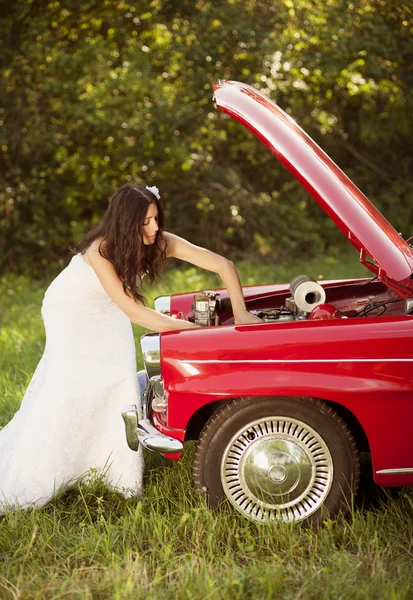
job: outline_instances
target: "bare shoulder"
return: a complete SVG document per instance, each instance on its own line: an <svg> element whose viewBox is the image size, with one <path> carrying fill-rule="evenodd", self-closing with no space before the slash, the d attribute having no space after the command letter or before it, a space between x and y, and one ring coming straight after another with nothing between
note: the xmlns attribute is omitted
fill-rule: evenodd
<svg viewBox="0 0 413 600"><path fill-rule="evenodd" d="M99 250L102 249L102 241L104 245L102 238L98 238L98 239L94 241L86 251L83 256L85 262L91 266L95 271L100 278L106 274L115 275L117 277L115 269L113 265L109 260L102 256Z"/></svg>
<svg viewBox="0 0 413 600"><path fill-rule="evenodd" d="M172 233L164 231L164 237L166 244L165 248L167 257L176 257L177 249L183 245L181 244L188 244L188 242L182 238Z"/></svg>
<svg viewBox="0 0 413 600"><path fill-rule="evenodd" d="M163 234L164 244L163 249L165 250L167 258L172 256L172 250L174 242L174 234L170 233L171 232L164 231Z"/></svg>
<svg viewBox="0 0 413 600"><path fill-rule="evenodd" d="M107 262L100 254L99 250L103 241L103 238L98 238L91 243L91 244L86 250L83 255L85 262L91 266L93 266L97 259L98 263L100 257Z"/></svg>

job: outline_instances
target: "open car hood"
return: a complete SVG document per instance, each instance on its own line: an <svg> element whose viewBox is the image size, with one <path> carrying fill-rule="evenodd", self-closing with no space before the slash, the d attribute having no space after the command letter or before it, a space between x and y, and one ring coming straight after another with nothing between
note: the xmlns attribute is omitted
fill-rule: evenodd
<svg viewBox="0 0 413 600"><path fill-rule="evenodd" d="M410 297L413 293L413 250L376 208L313 140L298 126L296 122L273 102L253 87L234 81L224 81L213 84L214 99L218 108L240 122L259 138L306 189L338 226L360 253L360 261L402 297Z"/></svg>

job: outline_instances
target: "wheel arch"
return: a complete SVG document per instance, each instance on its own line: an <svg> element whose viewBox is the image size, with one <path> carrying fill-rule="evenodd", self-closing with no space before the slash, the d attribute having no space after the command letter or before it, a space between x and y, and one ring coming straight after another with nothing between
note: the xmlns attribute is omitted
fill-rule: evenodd
<svg viewBox="0 0 413 600"><path fill-rule="evenodd" d="M198 439L199 435L211 416L221 407L236 398L225 398L225 399L213 401L199 408L191 417L186 428L185 441L195 440Z"/></svg>
<svg viewBox="0 0 413 600"><path fill-rule="evenodd" d="M359 452L370 452L370 447L368 439L363 427L355 414L346 407L336 402L324 398L316 398L324 402L334 410L342 419L350 430L356 442L357 446ZM198 439L199 435L209 419L218 409L231 401L239 398L227 398L227 397L207 404L198 409L191 417L188 423L186 430L185 441L194 440ZM272 395L270 396L276 398L283 397L289 397L284 394L282 395ZM248 396L252 399L259 398L262 396ZM305 402L306 396L300 396ZM242 395L239 399L243 398Z"/></svg>
<svg viewBox="0 0 413 600"><path fill-rule="evenodd" d="M345 423L350 430L356 442L359 452L370 452L370 445L365 431L356 415L346 407L339 403L321 398L319 398L332 408Z"/></svg>

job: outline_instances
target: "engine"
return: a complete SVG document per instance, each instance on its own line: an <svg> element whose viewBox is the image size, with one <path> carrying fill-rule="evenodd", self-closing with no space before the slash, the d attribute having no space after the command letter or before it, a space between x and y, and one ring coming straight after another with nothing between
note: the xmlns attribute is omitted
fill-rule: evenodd
<svg viewBox="0 0 413 600"><path fill-rule="evenodd" d="M323 287L308 275L297 275L290 283L289 289L292 295L287 297L283 307L253 312L266 322L286 322L296 320L305 320L309 318L336 318L342 316L331 305L325 304L326 295ZM322 311L316 311L318 306Z"/></svg>
<svg viewBox="0 0 413 600"><path fill-rule="evenodd" d="M287 322L297 320L304 320L310 318L336 318L342 316L331 305L325 304L325 300L326 296L323 287L312 278L307 275L297 275L291 282L289 288L291 296L286 299L283 307L259 310L252 310L251 312L259 317L265 322ZM219 319L217 312L219 305L219 293L212 291L205 291L194 296L193 314L194 322L200 326L206 326L219 325ZM314 311L317 307L319 307L319 311Z"/></svg>

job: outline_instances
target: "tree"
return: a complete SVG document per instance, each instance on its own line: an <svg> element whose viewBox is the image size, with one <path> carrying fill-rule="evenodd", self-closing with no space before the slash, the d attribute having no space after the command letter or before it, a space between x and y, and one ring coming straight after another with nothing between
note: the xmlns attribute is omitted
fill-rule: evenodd
<svg viewBox="0 0 413 600"><path fill-rule="evenodd" d="M250 251L281 258L298 251L314 253L336 245L341 236L319 208L250 133L215 110L211 100L211 82L217 79L236 79L255 85L271 96L304 127L401 230L412 217L411 151L412 127L412 10L406 2L371 0L345 4L336 0L268 0L178 1L74 0L44 2L18 0L8 5L0 23L1 57L1 110L0 269L52 271L67 262L67 250L104 211L110 194L124 181L133 180L159 185L169 213L169 228L196 242L238 258Z"/></svg>

